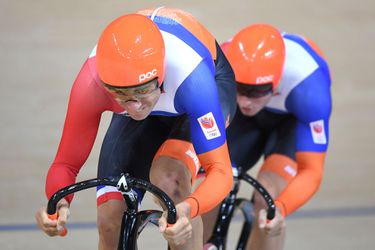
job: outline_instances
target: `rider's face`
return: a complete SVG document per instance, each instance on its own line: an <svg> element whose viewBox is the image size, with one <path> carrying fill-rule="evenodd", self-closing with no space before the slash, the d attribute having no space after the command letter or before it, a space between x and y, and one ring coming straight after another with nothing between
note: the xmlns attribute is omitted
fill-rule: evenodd
<svg viewBox="0 0 375 250"><path fill-rule="evenodd" d="M157 79L154 79L140 86L125 88L118 88L105 85L104 86L111 94L120 106L124 108L132 119L137 120L143 120L149 115L156 104L160 96L161 92L160 88L159 88Z"/></svg>
<svg viewBox="0 0 375 250"><path fill-rule="evenodd" d="M272 97L272 84L268 85L258 86L254 86L237 83L237 102L239 107L242 114L246 116L253 116L257 114L261 110L262 110Z"/></svg>
<svg viewBox="0 0 375 250"><path fill-rule="evenodd" d="M268 94L262 97L254 98L244 96L237 94L237 102L240 109L243 115L248 116L253 116L257 114L260 110L262 110L272 97L272 94Z"/></svg>

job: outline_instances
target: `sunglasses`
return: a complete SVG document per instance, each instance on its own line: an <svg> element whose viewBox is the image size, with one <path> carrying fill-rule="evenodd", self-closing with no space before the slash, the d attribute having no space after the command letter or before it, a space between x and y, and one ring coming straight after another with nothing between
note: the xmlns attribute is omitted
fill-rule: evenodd
<svg viewBox="0 0 375 250"><path fill-rule="evenodd" d="M260 85L255 85L245 84L237 82L236 84L237 86L237 94L241 96L245 96L251 98L259 98L273 93L272 84L273 83L269 83Z"/></svg>
<svg viewBox="0 0 375 250"><path fill-rule="evenodd" d="M131 99L140 99L145 98L153 94L159 87L158 79L156 78L155 78L147 82L137 86L125 87L116 87L103 83L104 87L110 92L113 94L118 95L124 98Z"/></svg>

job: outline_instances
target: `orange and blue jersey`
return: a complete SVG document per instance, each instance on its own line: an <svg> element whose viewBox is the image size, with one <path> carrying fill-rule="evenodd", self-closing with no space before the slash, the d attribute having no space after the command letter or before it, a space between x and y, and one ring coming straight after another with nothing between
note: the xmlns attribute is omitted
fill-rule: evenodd
<svg viewBox="0 0 375 250"><path fill-rule="evenodd" d="M172 19L165 17L155 16L153 20L160 29L164 39L166 51L166 69L162 95L150 115L175 116L186 114L191 117L190 122L192 130L192 138L195 149L198 154L206 152L223 144L225 140L225 134L223 128L222 117L214 75L215 75L215 69L213 59L213 55L202 42L195 37L191 32ZM96 79L96 83L102 89L101 82L97 73L95 63L96 47L95 47L88 60L91 75ZM114 112L126 114L126 112L111 98L108 109ZM208 119L212 120L212 127L203 126L204 122Z"/></svg>
<svg viewBox="0 0 375 250"><path fill-rule="evenodd" d="M193 193L187 201L192 205L192 216L196 215L206 211L225 197L231 186L231 171L229 157L226 146L225 125L221 111L219 98L215 80L215 67L213 59L215 55L206 45L206 41L201 41L191 32L177 21L166 16L159 15L154 11L150 17L159 28L164 39L166 51L166 70L161 96L150 115L160 116L176 116L185 115L189 117L192 142L201 162L211 174L211 179L206 180L204 185ZM98 75L96 67L96 46L84 64L73 85L62 137L57 154L48 174L46 188L48 198L57 190L73 183L80 169L88 157L94 143L102 113L106 111L127 115L125 111L103 87ZM222 185L216 196L208 199L203 197L213 183L219 181ZM204 29L202 33L209 38L211 34L206 34ZM164 9L161 13L167 13L169 9ZM216 41L208 39L214 46ZM68 197L69 203L73 197Z"/></svg>
<svg viewBox="0 0 375 250"><path fill-rule="evenodd" d="M329 121L331 110L331 95L330 93L331 79L327 63L321 54L314 50L307 40L300 36L283 33L286 50L286 54L285 63L280 83L275 94L266 106L267 110L280 113L289 113L294 115L297 120L297 126L296 145L297 151L321 152L325 152L328 146L329 130Z"/></svg>
<svg viewBox="0 0 375 250"><path fill-rule="evenodd" d="M280 84L275 94L265 108L273 112L292 114L297 120L295 141L296 149L297 174L277 199L276 203L285 216L294 211L307 202L318 189L323 175L324 161L329 141L329 122L332 106L330 86L331 88L331 78L327 62L319 49L310 41L304 37L292 34L282 33L285 44L286 52L285 63Z"/></svg>
<svg viewBox="0 0 375 250"><path fill-rule="evenodd" d="M268 156L262 166L262 170L278 173L286 172L285 176L293 176L287 180L288 184L281 194L276 199L276 204L284 215L291 213L307 202L318 189L323 175L324 161L329 142L329 121L332 107L331 94L331 78L328 65L322 53L314 43L306 38L298 35L282 33L285 46L285 60L280 82L273 95L265 107L269 112L294 116L297 124L295 129L294 144L290 146L294 148L296 162L292 159L281 154L276 153ZM236 138L236 134L233 139L229 136L229 142L231 145ZM222 45L223 49L230 44L230 40ZM235 126L246 126L246 123L240 124L238 122ZM291 166L297 166L297 173ZM286 140L280 136L279 140ZM233 130L235 135L237 130ZM237 147L241 145L236 145L233 148Z"/></svg>

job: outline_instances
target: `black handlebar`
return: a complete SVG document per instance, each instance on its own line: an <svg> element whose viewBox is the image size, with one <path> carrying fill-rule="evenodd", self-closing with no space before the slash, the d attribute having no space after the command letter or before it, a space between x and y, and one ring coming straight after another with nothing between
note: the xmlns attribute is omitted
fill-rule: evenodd
<svg viewBox="0 0 375 250"><path fill-rule="evenodd" d="M266 202L268 206L267 213L267 218L268 220L272 220L275 216L275 211L276 207L273 200L271 196L263 186L257 181L249 175L245 173L242 172L239 176L238 178L244 180L251 185L259 192Z"/></svg>
<svg viewBox="0 0 375 250"><path fill-rule="evenodd" d="M238 179L246 181L249 184L254 187L255 190L260 193L263 198L266 202L268 206L267 211L267 220L271 220L275 217L275 213L276 207L273 200L271 196L263 186L255 179L242 170L242 167L238 166L234 167L233 168L233 176ZM203 168L200 168L199 172L200 174L204 174L205 172ZM237 193L238 189L236 192Z"/></svg>
<svg viewBox="0 0 375 250"><path fill-rule="evenodd" d="M83 190L101 185L113 186L117 188L120 192L129 192L133 188L138 188L149 192L155 195L164 204L167 209L167 222L170 224L175 224L176 220L176 209L172 200L161 190L157 187L147 181L140 179L131 177L126 174L122 174L121 176L117 177L99 178L91 179L79 182L63 188L56 192L52 195L48 202L47 208L47 212L50 216L56 213L56 208L57 204L61 199L70 194Z"/></svg>

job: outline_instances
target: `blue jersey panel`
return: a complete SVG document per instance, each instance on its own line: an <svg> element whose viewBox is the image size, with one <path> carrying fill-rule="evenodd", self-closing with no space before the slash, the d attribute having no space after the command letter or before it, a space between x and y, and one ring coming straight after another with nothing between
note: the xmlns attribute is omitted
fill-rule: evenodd
<svg viewBox="0 0 375 250"><path fill-rule="evenodd" d="M286 107L289 113L294 114L297 118L299 120L303 122L308 122L329 117L331 112L331 100L330 87L329 80L325 77L323 75L319 68L305 79L297 86L291 91L286 100Z"/></svg>
<svg viewBox="0 0 375 250"><path fill-rule="evenodd" d="M327 120L324 120L324 128L327 141L325 144L318 144L313 141L313 136L311 130L310 124L306 123L298 122L297 124L296 133L296 152L326 152L328 147L329 129L329 125Z"/></svg>
<svg viewBox="0 0 375 250"><path fill-rule="evenodd" d="M208 66L211 59L205 58L197 67L184 81L176 92L175 104L176 110L180 113L187 113L190 121L192 141L195 149L198 154L204 153L212 150L224 144L226 139L225 134L225 126L220 104L218 92L214 76L212 69ZM203 116L209 114L211 111L216 125L220 132L220 136L208 140L204 131L201 127L200 123L198 119Z"/></svg>
<svg viewBox="0 0 375 250"><path fill-rule="evenodd" d="M330 90L331 80L328 65L324 59L300 36L292 34L284 34L283 37L293 41L302 46L317 63L319 66L312 74L307 77L293 89L287 98L285 104L288 111L289 112L295 115L298 121L297 128L296 143L297 151L302 151L325 152L327 149L329 141L329 120L331 112L331 97ZM322 129L325 136L321 138L316 134ZM320 139L324 138L325 144ZM323 127L325 128L319 128L319 126Z"/></svg>
<svg viewBox="0 0 375 250"><path fill-rule="evenodd" d="M319 152L326 151L328 145L329 131L329 119L331 112L331 104L330 81L322 70L319 67L317 70L305 79L295 88L292 91L287 98L286 103L287 110L291 113L294 114L298 121L296 141L297 151L314 151ZM310 124L317 121L323 121L325 134L327 143L323 144L315 143L311 126L313 125Z"/></svg>

